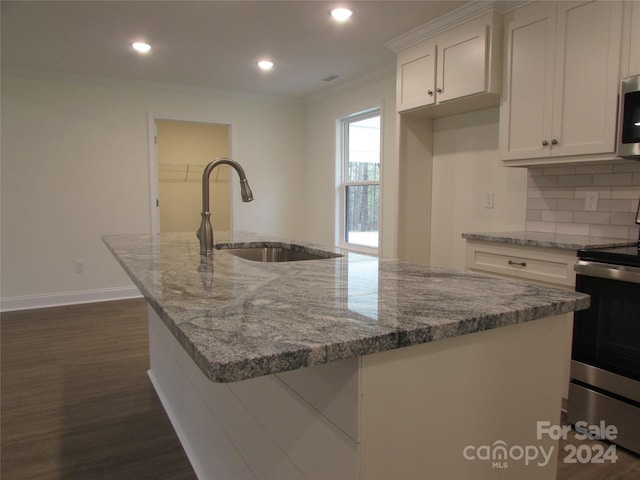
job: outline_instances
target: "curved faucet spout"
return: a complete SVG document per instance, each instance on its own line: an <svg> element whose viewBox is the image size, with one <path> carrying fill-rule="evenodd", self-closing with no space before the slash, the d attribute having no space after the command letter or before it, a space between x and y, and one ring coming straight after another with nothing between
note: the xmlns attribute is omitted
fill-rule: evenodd
<svg viewBox="0 0 640 480"><path fill-rule="evenodd" d="M211 215L209 201L209 179L211 172L215 167L225 164L235 168L240 178L241 194L243 202L249 202L253 200L253 195L248 182L243 168L235 161L229 158L218 158L207 165L204 170L202 178L202 204L201 223L197 235L200 242L200 255L213 255L213 248L214 240L213 229L210 220Z"/></svg>

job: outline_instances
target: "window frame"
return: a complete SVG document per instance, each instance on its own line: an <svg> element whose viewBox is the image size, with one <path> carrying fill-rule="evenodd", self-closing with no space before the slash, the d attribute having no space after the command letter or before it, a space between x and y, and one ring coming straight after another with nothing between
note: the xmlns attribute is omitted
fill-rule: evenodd
<svg viewBox="0 0 640 480"><path fill-rule="evenodd" d="M382 207L383 143L383 115L381 106L377 106L348 115L339 119L337 129L338 136L337 163L339 174L337 179L339 196L338 208L339 212L337 218L339 222L337 245L342 249L370 254L378 256L381 250L382 226L381 217ZM380 118L379 141L379 178L375 181L349 181L349 124L379 116ZM347 242L347 188L354 186L374 186L377 185L379 190L378 206L378 247L373 247L355 243Z"/></svg>

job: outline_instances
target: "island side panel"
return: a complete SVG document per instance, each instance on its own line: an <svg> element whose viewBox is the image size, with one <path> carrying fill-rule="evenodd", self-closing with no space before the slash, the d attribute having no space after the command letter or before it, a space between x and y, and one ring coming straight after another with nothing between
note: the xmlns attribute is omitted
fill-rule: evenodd
<svg viewBox="0 0 640 480"><path fill-rule="evenodd" d="M361 454L361 479L369 480L399 478L428 480L448 478L477 480L482 479L555 479L558 449L557 442L545 436L537 440L537 421L548 421L552 426L560 423L561 400L564 389L564 364L569 358L573 319L572 313L362 357ZM525 458L515 459L526 446L536 446L538 457L525 464ZM506 445L507 458L483 460L485 452L498 453L500 445ZM550 457L545 461L541 449Z"/></svg>
<svg viewBox="0 0 640 480"><path fill-rule="evenodd" d="M283 382L325 417L339 428L355 442L359 442L360 370L360 357L348 359L296 370L278 373L276 377Z"/></svg>
<svg viewBox="0 0 640 480"><path fill-rule="evenodd" d="M151 370L149 374L197 475L200 479L223 478L248 478L282 480L290 479L357 478L357 442L312 405L321 403L324 397L315 400L310 391L302 391L305 397L274 375L265 376L233 383L215 383L208 379L199 369L153 310L149 307L149 319ZM333 388L329 373L320 374L329 388L338 389L343 380L352 376L343 371L358 367L358 362L344 363L341 375L336 375ZM314 378L318 378L316 368L301 369L299 375L307 372ZM350 402L357 402L357 397L352 394L345 397ZM298 379L305 385L311 382Z"/></svg>

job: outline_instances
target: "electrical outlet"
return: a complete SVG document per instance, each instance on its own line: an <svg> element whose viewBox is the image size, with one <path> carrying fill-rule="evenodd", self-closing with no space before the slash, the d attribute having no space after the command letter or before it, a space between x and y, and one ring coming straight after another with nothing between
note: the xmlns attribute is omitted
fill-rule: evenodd
<svg viewBox="0 0 640 480"><path fill-rule="evenodd" d="M78 273L84 273L84 261L82 260L77 260L74 262L75 272Z"/></svg>
<svg viewBox="0 0 640 480"><path fill-rule="evenodd" d="M597 211L598 207L598 192L586 192L585 197L585 205L584 207L585 211Z"/></svg>
<svg viewBox="0 0 640 480"><path fill-rule="evenodd" d="M494 205L494 192L485 192L484 197L484 208L488 209L492 209Z"/></svg>

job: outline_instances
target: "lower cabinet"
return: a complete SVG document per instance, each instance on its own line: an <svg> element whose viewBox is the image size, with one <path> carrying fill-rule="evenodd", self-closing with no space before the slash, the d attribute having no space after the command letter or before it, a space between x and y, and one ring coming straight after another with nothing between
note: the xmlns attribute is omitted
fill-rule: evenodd
<svg viewBox="0 0 640 480"><path fill-rule="evenodd" d="M575 273L573 269L576 261L576 253L572 250L550 248L534 247L482 241L467 240L466 253L466 266L467 270L515 278L556 287L563 287L573 290L575 286Z"/></svg>

